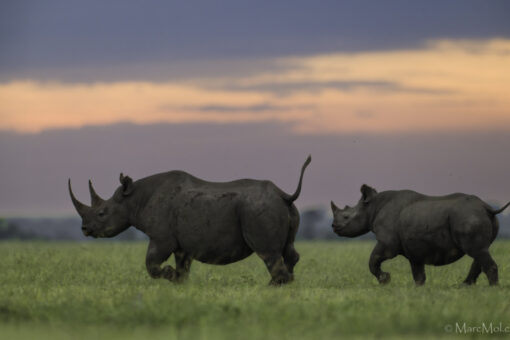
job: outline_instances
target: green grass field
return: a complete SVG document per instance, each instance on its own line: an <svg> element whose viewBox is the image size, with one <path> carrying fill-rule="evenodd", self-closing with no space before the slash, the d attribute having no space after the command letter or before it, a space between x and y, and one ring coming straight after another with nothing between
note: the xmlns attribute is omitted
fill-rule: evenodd
<svg viewBox="0 0 510 340"><path fill-rule="evenodd" d="M479 326L483 323L510 327L510 242L498 241L490 248L500 270L500 286L490 288L483 273L476 286L463 287L459 284L467 274L471 260L466 257L451 265L440 267L426 267L427 279L426 286L415 288L408 263L404 258L398 257L383 264L383 269L392 273L392 282L386 286L379 286L368 270L368 258L374 244L370 242L330 243L297 243L296 247L302 256L296 268L295 282L283 287L268 287L269 276L263 263L254 255L243 261L225 267L193 263L189 282L174 285L166 280L152 280L145 271L144 262L146 243L0 243L0 339L98 339L102 338L143 339L311 339L385 337L407 338L468 337L484 336L480 333L456 334L455 325ZM510 333L493 333L487 337L509 337Z"/></svg>

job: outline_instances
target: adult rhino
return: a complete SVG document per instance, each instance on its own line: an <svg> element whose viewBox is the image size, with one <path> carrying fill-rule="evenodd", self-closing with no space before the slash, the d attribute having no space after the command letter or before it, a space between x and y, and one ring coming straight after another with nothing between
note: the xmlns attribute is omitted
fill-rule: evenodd
<svg viewBox="0 0 510 340"><path fill-rule="evenodd" d="M147 234L150 240L146 257L146 267L151 278L165 278L173 282L187 278L193 258L208 264L228 264L244 259L254 252L264 261L271 275L271 284L283 284L293 280L293 268L300 258L293 246L299 223L299 213L293 203L300 194L304 170L311 161L310 155L302 167L298 185L294 194L288 195L270 181L246 179L220 183L204 181L182 171L172 171L143 178L133 182L130 177L120 174L120 186L109 200L104 200L97 195L90 180L91 207L76 200L72 191L70 179L68 183L70 196L77 211L82 218L82 231L86 236L99 237L112 237L132 226ZM175 255L176 269L169 265L161 266L171 255Z"/></svg>
<svg viewBox="0 0 510 340"><path fill-rule="evenodd" d="M377 243L370 256L369 269L382 285L390 281L390 274L381 270L381 263L398 255L403 255L409 260L416 285L423 285L426 279L424 265L429 264L438 266L452 263L467 254L473 258L472 266L464 283L470 285L475 283L482 269L486 275L491 286L498 284L498 267L489 252L489 247L496 237L499 227L496 216L509 206L510 202L500 209L495 210L476 196L459 193L445 196L428 196L409 190L379 192L365 184L361 188L362 196L356 206L340 209L331 201L334 218L332 226L336 234L347 237L355 237L372 231L376 234Z"/></svg>

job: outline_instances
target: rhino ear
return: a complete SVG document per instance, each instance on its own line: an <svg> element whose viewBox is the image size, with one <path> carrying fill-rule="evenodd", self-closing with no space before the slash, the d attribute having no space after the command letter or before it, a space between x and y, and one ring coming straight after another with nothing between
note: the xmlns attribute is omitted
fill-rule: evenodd
<svg viewBox="0 0 510 340"><path fill-rule="evenodd" d="M123 173L120 173L120 182L122 186L122 192L123 196L127 196L131 194L132 193L134 189L134 185L132 179L128 176L124 176Z"/></svg>
<svg viewBox="0 0 510 340"><path fill-rule="evenodd" d="M333 212L335 212L339 210L340 210L335 204L332 200L331 202L331 208Z"/></svg>
<svg viewBox="0 0 510 340"><path fill-rule="evenodd" d="M366 203L370 202L373 197L377 194L377 191L373 188L365 184L363 184L360 190L362 194L362 200L365 204Z"/></svg>

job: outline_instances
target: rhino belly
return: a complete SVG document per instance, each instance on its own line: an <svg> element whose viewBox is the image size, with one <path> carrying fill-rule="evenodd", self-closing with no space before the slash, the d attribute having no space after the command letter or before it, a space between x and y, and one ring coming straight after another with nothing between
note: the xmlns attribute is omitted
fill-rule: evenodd
<svg viewBox="0 0 510 340"><path fill-rule="evenodd" d="M245 244L235 244L230 247L226 248L210 247L205 247L196 251L193 255L193 258L203 263L223 265L233 263L241 260L247 257L254 252Z"/></svg>
<svg viewBox="0 0 510 340"><path fill-rule="evenodd" d="M464 252L456 247L445 248L439 247L433 244L427 243L420 244L416 245L415 244L415 248L405 253L409 254L407 257L412 260L426 264L438 266L445 265L452 263L464 256Z"/></svg>
<svg viewBox="0 0 510 340"><path fill-rule="evenodd" d="M405 255L409 260L421 263L438 266L449 264L454 262L461 258L465 254L456 244L452 238L448 229L449 228L442 227L430 228L430 226L427 228L414 229L403 237L401 239Z"/></svg>
<svg viewBox="0 0 510 340"><path fill-rule="evenodd" d="M194 210L189 212L184 211L180 214L177 229L177 236L180 247L198 261L211 264L229 264L243 259L254 253L246 243L243 237L240 224L234 208L224 207L224 209L218 209L198 212Z"/></svg>

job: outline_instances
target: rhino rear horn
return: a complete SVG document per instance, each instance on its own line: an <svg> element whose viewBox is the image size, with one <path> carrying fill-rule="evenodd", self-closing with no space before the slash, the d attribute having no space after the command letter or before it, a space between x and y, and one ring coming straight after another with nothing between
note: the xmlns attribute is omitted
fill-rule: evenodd
<svg viewBox="0 0 510 340"><path fill-rule="evenodd" d="M105 201L95 192L91 180L89 180L89 190L91 198L91 202L92 206L96 206L100 204Z"/></svg>
<svg viewBox="0 0 510 340"><path fill-rule="evenodd" d="M88 206L82 203L78 200L77 200L72 191L70 178L68 181L68 187L71 199L74 206L77 211L82 218L91 208Z"/></svg>

